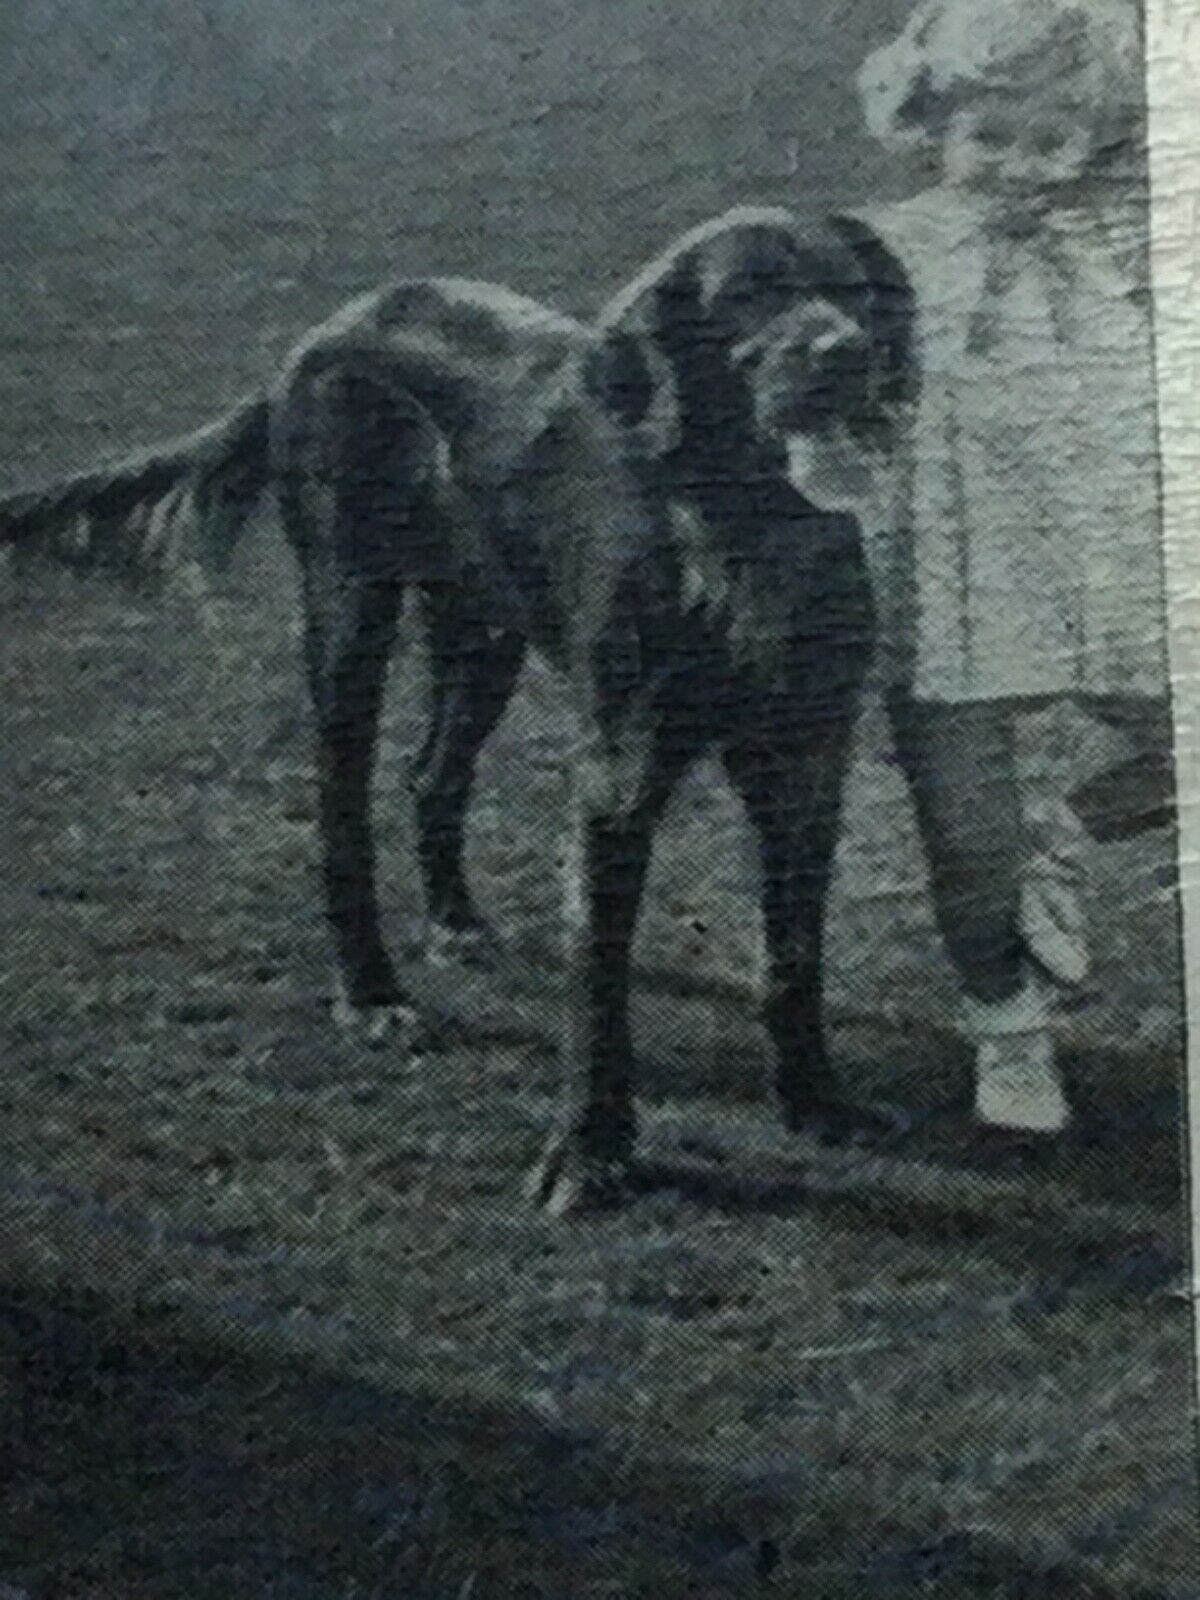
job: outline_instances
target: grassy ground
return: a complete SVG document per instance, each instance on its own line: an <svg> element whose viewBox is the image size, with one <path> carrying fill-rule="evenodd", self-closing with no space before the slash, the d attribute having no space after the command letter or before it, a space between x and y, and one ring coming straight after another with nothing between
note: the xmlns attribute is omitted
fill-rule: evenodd
<svg viewBox="0 0 1200 1600"><path fill-rule="evenodd" d="M271 740L298 702L291 573L265 524L227 587L215 636L200 635L193 612L36 577L0 597L0 924L0 1273L13 1289L3 1316L6 1425L18 1469L0 1489L0 1578L47 1598L188 1593L541 1595L744 1593L761 1579L783 1593L976 1595L1195 1593L1197 1543L1187 1305L1166 1291L1183 1269L1178 1090L1181 1050L1170 840L1149 840L1096 853L1092 911L1105 936L1094 991L1059 1024L1082 1115L1078 1134L1039 1168L988 1172L964 1149L967 1078L908 813L874 709L865 716L839 860L829 963L830 1020L842 1072L863 1092L886 1086L920 1113L916 1133L890 1160L848 1163L781 1139L770 1115L764 1044L753 1015L760 952L753 864L734 804L707 768L681 794L661 841L638 946L649 1182L625 1215L564 1231L525 1213L515 1195L553 1103L559 812L566 762L555 684L535 670L487 754L469 843L471 872L506 945L498 973L425 969L412 949L417 911L403 768L421 723L420 650L397 670L379 787L387 921L430 1020L417 1060L356 1057L328 1028L304 726ZM303 325L387 271L454 269L501 277L584 310L673 230L737 198L783 199L807 180L856 195L874 188L829 62L883 26L865 3L812 20L801 67L774 67L785 0L738 12L697 0L689 31L641 0L617 28L539 0L541 25L501 1L424 17L391 67L340 35L310 99L219 119L200 99L116 132L49 97L37 128L0 143L6 324L0 359L0 441L14 477L189 426L258 378ZM1069 728L1045 725L1026 752L1035 779L1066 763ZM482 48L509 21L513 43Z"/></svg>
<svg viewBox="0 0 1200 1600"><path fill-rule="evenodd" d="M298 1366L166 1341L161 1324L147 1336L78 1302L68 1311L23 1293L0 1296L0 1410L9 1476L0 1531L0 1570L15 1580L4 1595L134 1597L152 1600L265 1593L294 1600L407 1596L453 1600L476 1594L534 1600L594 1600L683 1594L709 1600L756 1594L846 1600L861 1594L946 1600L1106 1600L1153 1591L1074 1572L1062 1563L1029 1561L974 1529L918 1522L908 1507L866 1521L857 1502L793 1464L789 1476L735 1482L674 1464L631 1465L627 1455L496 1404L461 1407Z"/></svg>
<svg viewBox="0 0 1200 1600"><path fill-rule="evenodd" d="M728 797L701 776L665 834L642 939L649 1187L624 1216L572 1233L524 1213L516 1189L550 1116L553 1090L555 816L564 768L551 684L534 676L490 751L472 837L472 868L510 946L499 975L409 969L432 1017L422 1054L412 1062L354 1056L323 1015L324 945L312 880L313 829L302 731L258 755L295 688L285 572L264 529L261 568L226 615L218 648L187 629L187 617L49 579L10 598L4 657L9 742L2 892L10 938L3 982L5 1244L10 1276L55 1297L84 1283L137 1319L167 1314L222 1339L300 1334L305 1350L386 1389L509 1408L527 1424L612 1441L622 1465L618 1503L665 1460L802 1488L780 1534L802 1565L827 1538L885 1542L906 1528L987 1535L1048 1559L1088 1560L1115 1583L1187 1587L1195 1579L1186 1308L1163 1293L1182 1268L1172 1056L1162 1042L1132 1034L1106 1057L1085 1044L1113 1006L1135 1017L1154 977L1143 965L1074 1019L1085 1130L1042 1171L980 1175L950 1161L962 1133L963 1064L937 1023L943 990L914 858L867 844L871 783L857 787L837 903L831 1003L845 1072L858 1082L897 1086L928 1119L894 1161L848 1167L784 1141L772 1124L752 1000L757 935L751 865ZM413 902L401 762L417 728L422 689L419 652L399 672L381 788L389 920L402 947ZM1153 901L1132 907L1158 937Z"/></svg>

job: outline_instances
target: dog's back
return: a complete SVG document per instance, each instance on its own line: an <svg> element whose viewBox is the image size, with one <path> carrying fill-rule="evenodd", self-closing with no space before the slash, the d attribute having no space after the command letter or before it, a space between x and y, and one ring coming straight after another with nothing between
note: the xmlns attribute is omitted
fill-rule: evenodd
<svg viewBox="0 0 1200 1600"><path fill-rule="evenodd" d="M455 475L471 485L496 487L559 404L594 336L586 326L510 289L484 282L450 277L399 280L350 303L305 338L288 363L282 380L285 390L301 375L349 361L388 368L390 386L403 386L424 409L448 446Z"/></svg>

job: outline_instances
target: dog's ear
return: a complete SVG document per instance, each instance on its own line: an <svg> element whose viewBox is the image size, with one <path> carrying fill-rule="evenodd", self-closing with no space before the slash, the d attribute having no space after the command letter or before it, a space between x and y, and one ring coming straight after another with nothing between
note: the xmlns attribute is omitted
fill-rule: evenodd
<svg viewBox="0 0 1200 1600"><path fill-rule="evenodd" d="M585 359L583 377L585 389L622 428L636 431L641 442L655 457L669 452L679 441L678 399L670 363L648 335L615 328L602 334Z"/></svg>
<svg viewBox="0 0 1200 1600"><path fill-rule="evenodd" d="M857 217L848 214L833 216L831 225L851 253L858 275L847 307L866 332L872 352L873 385L878 402L891 413L913 403L919 387L919 374L915 348L916 306L912 285L901 263L874 229Z"/></svg>
<svg viewBox="0 0 1200 1600"><path fill-rule="evenodd" d="M584 367L584 382L587 392L603 406L605 410L625 427L637 427L645 420L653 400L653 381L643 341L634 334L619 330L604 334L588 353Z"/></svg>

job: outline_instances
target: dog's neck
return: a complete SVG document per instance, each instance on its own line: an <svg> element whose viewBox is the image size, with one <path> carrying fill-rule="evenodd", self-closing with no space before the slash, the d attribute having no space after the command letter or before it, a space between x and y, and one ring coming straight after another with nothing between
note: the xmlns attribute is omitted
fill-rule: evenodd
<svg viewBox="0 0 1200 1600"><path fill-rule="evenodd" d="M779 502L780 494L788 487L789 463L786 443L762 438L749 428L720 438L685 439L662 464L669 496L688 503L703 520L715 545L727 549L732 556L743 554L756 546L765 513Z"/></svg>
<svg viewBox="0 0 1200 1600"><path fill-rule="evenodd" d="M752 573L754 589L790 591L805 567L804 551L830 514L789 482L787 452L781 448L744 463L736 476L680 474L668 488L670 541L681 569L685 608L703 597L707 607L728 589L730 580Z"/></svg>

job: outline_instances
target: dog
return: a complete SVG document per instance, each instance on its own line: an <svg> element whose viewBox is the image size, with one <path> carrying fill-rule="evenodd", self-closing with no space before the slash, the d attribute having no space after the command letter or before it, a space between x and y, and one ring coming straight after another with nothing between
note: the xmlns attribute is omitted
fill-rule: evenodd
<svg viewBox="0 0 1200 1600"><path fill-rule="evenodd" d="M628 997L630 947L654 831L675 783L701 753L717 747L758 839L768 966L764 1017L774 1048L777 1089L787 1127L833 1139L893 1132L901 1121L890 1108L849 1103L830 1068L821 1017L822 933L850 741L875 633L875 609L862 529L897 467L916 389L911 291L899 264L869 227L848 215L804 222L782 209L738 208L677 238L601 311L611 408L637 436L641 486L658 536L628 605L637 639L602 665L602 697L611 747L626 750L618 799L587 816L576 837L584 859L576 881L594 897L580 915L587 979L573 991L575 1040L566 1064L578 1076L563 1129L534 1175L535 1193L555 1210L621 1172L634 1140Z"/></svg>
<svg viewBox="0 0 1200 1600"><path fill-rule="evenodd" d="M418 591L429 631L434 710L415 773L419 849L429 913L455 934L478 927L462 868L463 827L477 755L510 699L527 648L539 651L566 677L580 734L572 775L562 1113L527 1185L531 1197L558 1215L616 1196L635 1146L634 1072L628 1013L630 947L656 825L677 782L700 754L717 746L759 838L770 973L765 1011L787 1125L841 1138L881 1119L844 1098L828 1063L821 1026L821 931L850 737L872 642L874 610L855 501L863 461L885 456L906 400L909 367L896 269L869 231L846 219L805 228L785 211L736 211L677 240L590 327L499 287L458 279L408 279L357 300L300 343L271 385L209 428L160 449L0 503L0 539L87 567L167 568L191 550L221 565L255 504L271 488L299 566L307 676L314 712L324 894L341 991L338 1019L378 1044L412 1026L412 1009L385 948L377 906L369 794L386 672L405 590Z"/></svg>

